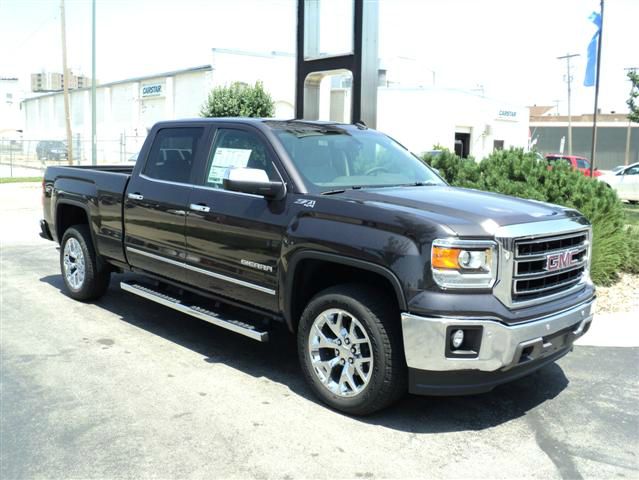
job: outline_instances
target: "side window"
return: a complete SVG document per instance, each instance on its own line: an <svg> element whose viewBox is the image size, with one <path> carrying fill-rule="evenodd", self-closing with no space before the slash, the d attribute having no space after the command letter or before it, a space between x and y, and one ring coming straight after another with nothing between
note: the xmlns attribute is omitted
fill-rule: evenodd
<svg viewBox="0 0 639 480"><path fill-rule="evenodd" d="M552 157L547 157L547 159L548 163L559 162L566 163L570 165L572 165L570 159L564 157L550 156Z"/></svg>
<svg viewBox="0 0 639 480"><path fill-rule="evenodd" d="M169 128L159 130L153 143L142 174L154 179L184 183L189 183L195 155L200 147L204 129L199 128Z"/></svg>
<svg viewBox="0 0 639 480"><path fill-rule="evenodd" d="M628 168L624 173L624 175L639 175L639 166L633 166L635 167Z"/></svg>
<svg viewBox="0 0 639 480"><path fill-rule="evenodd" d="M577 162L578 168L590 168L589 162L584 159L579 159L578 157Z"/></svg>
<svg viewBox="0 0 639 480"><path fill-rule="evenodd" d="M215 142L208 161L205 181L205 185L216 188L223 188L222 182L227 168L249 168L265 170L270 180L276 181L280 180L266 146L255 133L242 130L226 129L219 129L216 135Z"/></svg>

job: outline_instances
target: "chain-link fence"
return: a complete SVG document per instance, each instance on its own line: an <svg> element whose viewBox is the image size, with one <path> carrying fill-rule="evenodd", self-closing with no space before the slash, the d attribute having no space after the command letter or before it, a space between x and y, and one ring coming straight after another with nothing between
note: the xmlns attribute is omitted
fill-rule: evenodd
<svg viewBox="0 0 639 480"><path fill-rule="evenodd" d="M0 139L0 178L7 177L33 177L42 175L48 165L92 165L92 147L90 138L83 138L80 134L74 136L71 150L72 158L69 162L69 151L66 141L61 139ZM138 136L121 135L116 139L98 139L96 151L96 164L101 165L109 164L134 163L146 137Z"/></svg>

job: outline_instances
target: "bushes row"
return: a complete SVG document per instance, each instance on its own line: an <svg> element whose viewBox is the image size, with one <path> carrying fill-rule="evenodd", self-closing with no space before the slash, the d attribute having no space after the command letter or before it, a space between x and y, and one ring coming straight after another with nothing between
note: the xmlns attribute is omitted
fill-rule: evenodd
<svg viewBox="0 0 639 480"><path fill-rule="evenodd" d="M616 281L620 271L639 273L639 231L627 226L623 207L615 192L604 183L586 177L577 171L573 171L567 163L557 161L550 170L546 163L538 161L534 153L527 153L520 149L496 151L479 163L472 159L463 159L446 150L436 156L425 155L423 159L440 173L451 185L494 192L561 205L579 210L593 224L593 244L591 274L593 281L599 285L608 285Z"/></svg>

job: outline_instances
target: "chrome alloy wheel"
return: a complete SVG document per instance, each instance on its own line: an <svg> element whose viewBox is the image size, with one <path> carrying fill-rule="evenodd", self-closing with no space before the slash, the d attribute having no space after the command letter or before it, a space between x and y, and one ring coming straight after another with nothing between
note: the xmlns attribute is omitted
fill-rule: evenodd
<svg viewBox="0 0 639 480"><path fill-rule="evenodd" d="M74 290L81 290L85 277L85 258L80 243L74 238L69 238L65 244L63 256L64 275L69 286Z"/></svg>
<svg viewBox="0 0 639 480"><path fill-rule="evenodd" d="M314 321L309 334L308 344L311 363L316 376L329 391L341 397L352 397L360 393L367 387L373 372L373 355L371 342L363 326L353 315L342 309L329 309L318 315Z"/></svg>

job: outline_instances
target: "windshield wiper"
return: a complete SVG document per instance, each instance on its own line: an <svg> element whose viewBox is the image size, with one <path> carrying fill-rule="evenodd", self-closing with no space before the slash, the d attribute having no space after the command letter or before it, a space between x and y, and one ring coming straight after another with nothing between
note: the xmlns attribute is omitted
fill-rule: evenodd
<svg viewBox="0 0 639 480"><path fill-rule="evenodd" d="M332 190L324 191L326 192L321 192L321 195L329 195L343 193L347 190L358 190L363 188L365 187L358 185L346 187L341 188Z"/></svg>
<svg viewBox="0 0 639 480"><path fill-rule="evenodd" d="M426 182L421 182L417 181L419 182L415 182L407 184L401 184L400 186L406 187L421 186L437 186L441 185L441 183L428 181Z"/></svg>
<svg viewBox="0 0 639 480"><path fill-rule="evenodd" d="M321 195L329 195L343 193L347 190L345 189L336 189L334 190L330 190L322 192L321 191Z"/></svg>

